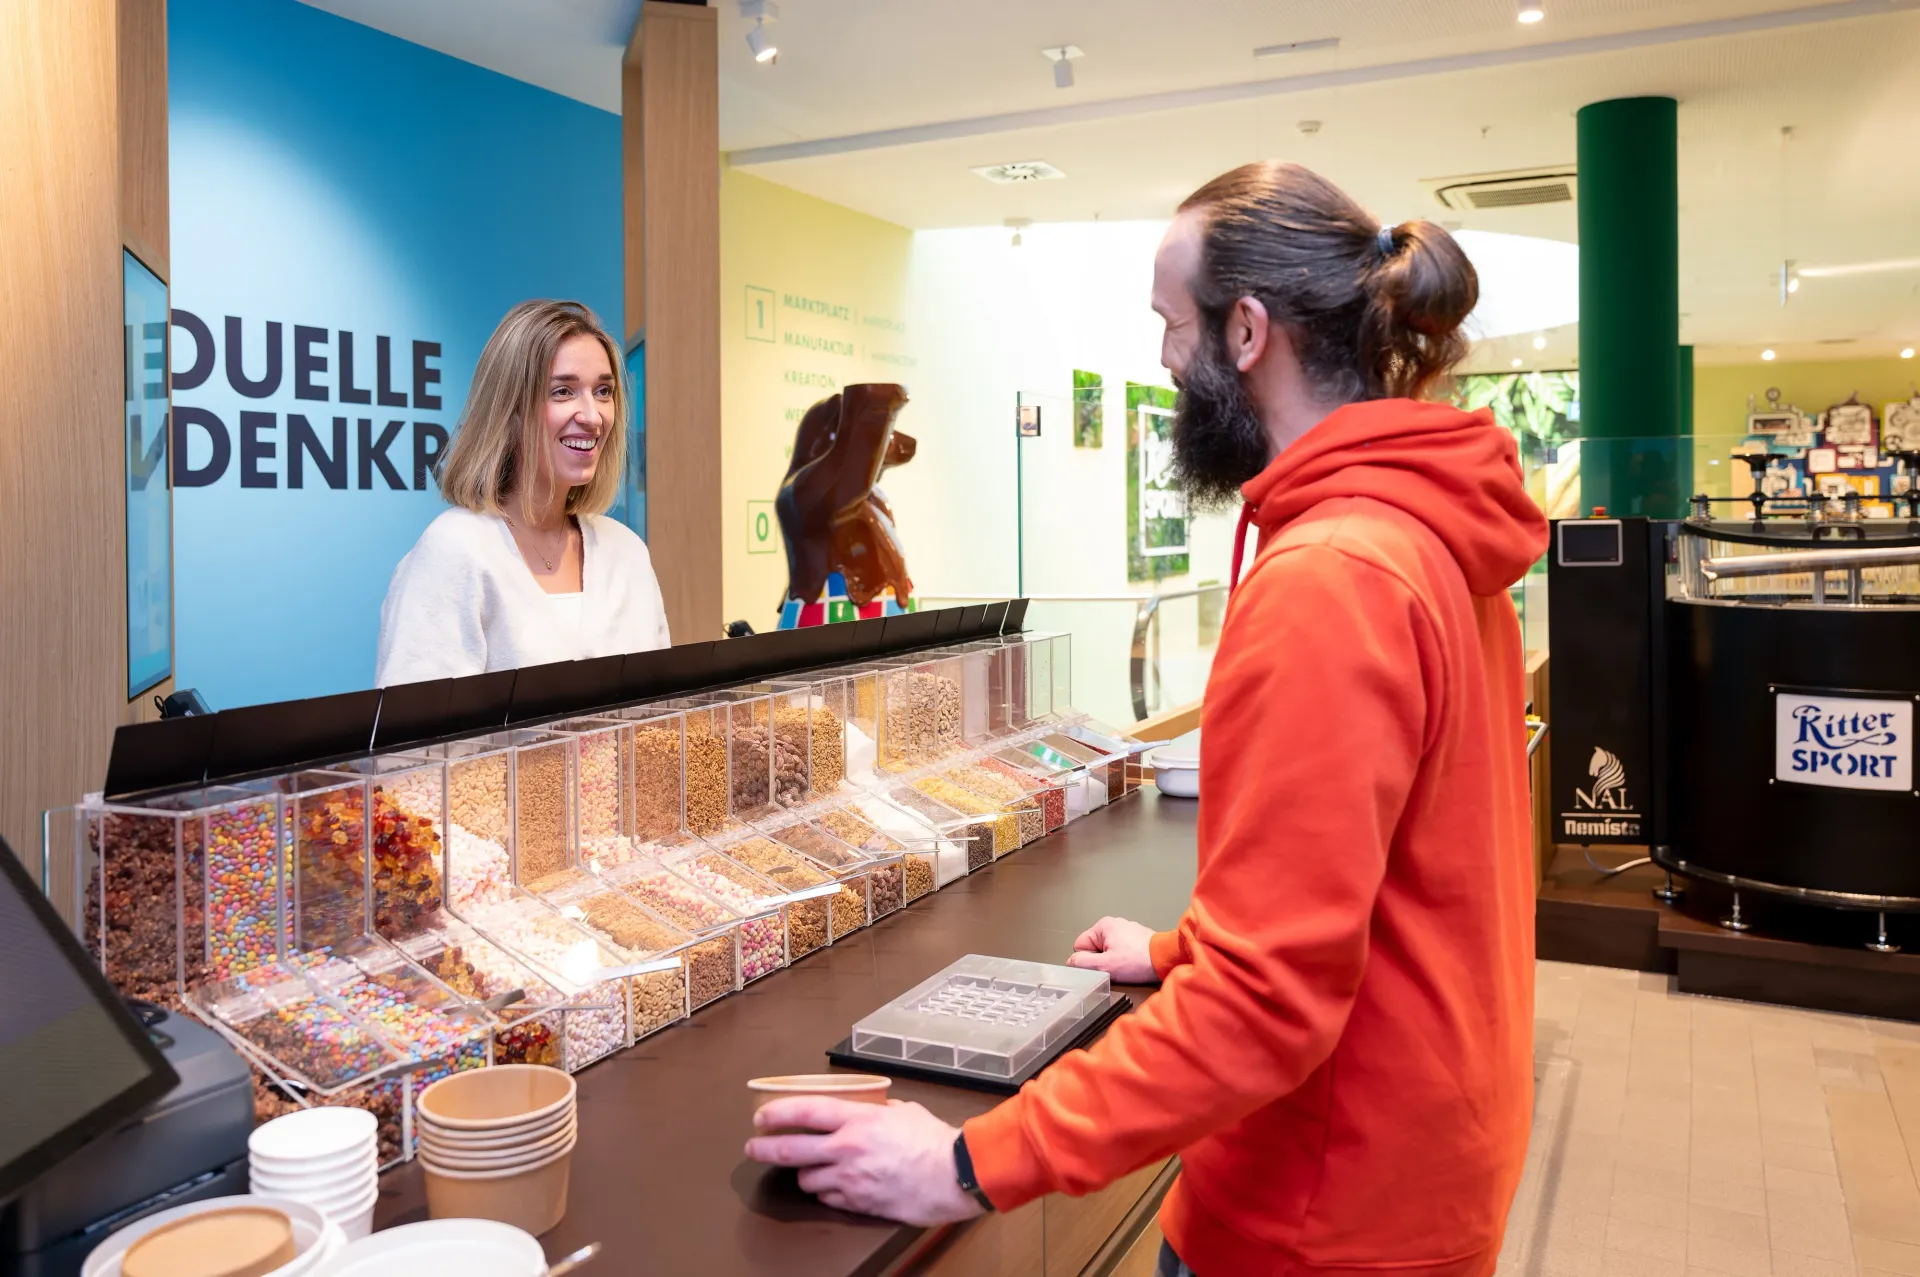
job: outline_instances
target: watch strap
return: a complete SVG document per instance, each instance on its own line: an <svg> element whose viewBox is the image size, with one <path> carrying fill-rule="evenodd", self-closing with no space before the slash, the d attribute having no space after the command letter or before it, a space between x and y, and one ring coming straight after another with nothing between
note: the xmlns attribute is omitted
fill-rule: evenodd
<svg viewBox="0 0 1920 1277"><path fill-rule="evenodd" d="M961 1189L989 1212L993 1212L996 1208L977 1180L963 1131L956 1137L953 1147L953 1155L957 1180Z"/></svg>

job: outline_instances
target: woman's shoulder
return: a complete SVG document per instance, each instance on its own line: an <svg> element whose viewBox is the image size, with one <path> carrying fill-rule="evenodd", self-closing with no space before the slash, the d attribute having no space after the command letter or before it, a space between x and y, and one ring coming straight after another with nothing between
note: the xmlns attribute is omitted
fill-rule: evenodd
<svg viewBox="0 0 1920 1277"><path fill-rule="evenodd" d="M432 552L466 550L479 541L488 540L497 542L502 521L497 516L480 513L456 506L443 511L430 522L416 543L416 547Z"/></svg>
<svg viewBox="0 0 1920 1277"><path fill-rule="evenodd" d="M643 539L629 527L618 520L606 515L580 515L579 519L583 528L593 537L595 545L605 552L626 558L635 558L650 564L650 553Z"/></svg>

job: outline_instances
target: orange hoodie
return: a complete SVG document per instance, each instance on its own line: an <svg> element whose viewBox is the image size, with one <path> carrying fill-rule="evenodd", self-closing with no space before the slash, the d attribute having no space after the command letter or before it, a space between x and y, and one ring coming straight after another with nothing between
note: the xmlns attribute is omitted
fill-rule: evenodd
<svg viewBox="0 0 1920 1277"><path fill-rule="evenodd" d="M1082 1194L1175 1152L1184 1167L1160 1214L1168 1240L1199 1277L1392 1272L1397 1277L1479 1277L1492 1272L1524 1157L1531 1112L1533 901L1524 747L1521 634L1505 591L1546 548L1547 523L1524 491L1512 439L1489 415L1392 399L1345 406L1330 415L1244 488L1260 551L1231 600L1205 697L1197 886L1177 929L1153 939L1162 988L1088 1051L1073 1053L964 1130L982 1188L1004 1210L1051 1191Z"/></svg>

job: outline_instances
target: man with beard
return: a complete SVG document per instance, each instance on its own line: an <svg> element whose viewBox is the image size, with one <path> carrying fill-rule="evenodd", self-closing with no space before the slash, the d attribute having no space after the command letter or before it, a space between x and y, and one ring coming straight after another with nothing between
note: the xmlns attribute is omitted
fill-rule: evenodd
<svg viewBox="0 0 1920 1277"><path fill-rule="evenodd" d="M1085 1193L1176 1152L1183 1170L1161 1211L1166 1277L1283 1274L1479 1277L1492 1273L1525 1153L1531 1105L1533 934L1520 635L1506 590L1546 548L1546 521L1524 492L1513 440L1488 417L1421 400L1466 349L1458 328L1477 300L1476 275L1451 236L1426 221L1383 227L1335 187L1299 166L1256 163L1214 179L1184 203L1156 256L1154 306L1166 322L1162 359L1182 387L1173 436L1178 470L1196 500L1244 499L1241 533L1258 528L1259 550L1232 595L1206 694L1196 889L1176 931L1158 934L1125 919L1103 918L1076 941L1073 963L1162 988L1089 1050L1067 1055L1013 1098L956 1131L917 1106L792 1099L762 1108L760 1124L826 1133L756 1137L750 1156L803 1169L800 1184L830 1204L928 1225L1016 1207L1047 1192Z"/></svg>

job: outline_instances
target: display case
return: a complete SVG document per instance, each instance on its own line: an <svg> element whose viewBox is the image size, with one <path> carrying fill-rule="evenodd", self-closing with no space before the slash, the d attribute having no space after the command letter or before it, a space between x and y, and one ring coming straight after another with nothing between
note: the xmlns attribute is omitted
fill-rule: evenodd
<svg viewBox="0 0 1920 1277"><path fill-rule="evenodd" d="M938 885L937 847L930 845L911 846L874 823L861 805L852 802L818 811L814 817L829 833L863 855L900 859L900 873L897 879L891 874L876 874L872 880L873 914L875 919L936 889ZM892 897L897 885L900 899L896 901ZM874 806L882 806L877 800L869 800Z"/></svg>
<svg viewBox="0 0 1920 1277"><path fill-rule="evenodd" d="M1068 788L1075 778L1074 769L1050 765L1044 760L1013 745L1003 745L983 755L980 761L982 765L999 771L1023 785L1031 785L1034 793L1041 803L1045 832L1052 833L1065 826L1068 820Z"/></svg>
<svg viewBox="0 0 1920 1277"><path fill-rule="evenodd" d="M48 892L110 982L124 995L179 1009L183 990L279 958L281 857L275 854L280 822L278 799L227 786L155 797L136 804L106 803L97 798L46 814ZM205 918L210 895L224 918L239 928L240 944L210 935ZM223 878L209 884L205 872L208 841L219 842Z"/></svg>
<svg viewBox="0 0 1920 1277"><path fill-rule="evenodd" d="M749 918L666 868L657 857L693 848L699 842L686 835L672 835L638 854L604 868L602 876L626 896L700 941L683 954L688 969L690 1006L695 1010L778 968L784 961L784 942L777 919Z"/></svg>
<svg viewBox="0 0 1920 1277"><path fill-rule="evenodd" d="M595 988L568 990L458 919L448 918L418 931L396 945L409 959L457 994L487 1007L500 1023L494 1035L495 1064L538 1064L574 1071L626 1045L627 1013L624 982L608 981Z"/></svg>
<svg viewBox="0 0 1920 1277"><path fill-rule="evenodd" d="M1009 1078L1019 1074L1068 1033L1109 1004L1110 977L1098 971L969 954L854 1024L850 1045L855 1053L992 1078Z"/></svg>
<svg viewBox="0 0 1920 1277"><path fill-rule="evenodd" d="M997 801L1016 818L1020 843L1024 846L1037 841L1048 833L1044 809L1040 797L1041 786L1029 777L994 766L991 759L983 756L972 761L963 762L941 772L944 777L990 800Z"/></svg>
<svg viewBox="0 0 1920 1277"><path fill-rule="evenodd" d="M441 923L445 904L443 852L446 823L446 768L443 761L404 756L378 756L340 764L330 770L363 778L369 787L370 809L368 820L372 852L368 873L368 903L373 933L394 942Z"/></svg>
<svg viewBox="0 0 1920 1277"><path fill-rule="evenodd" d="M630 766L632 758L633 724L616 718L596 717L567 720L547 726L546 731L573 737L574 815L578 839L583 843L594 838L615 837L632 833Z"/></svg>
<svg viewBox="0 0 1920 1277"><path fill-rule="evenodd" d="M507 732L505 739L512 752L514 836L510 849L515 883L535 890L545 879L570 867L576 837L574 803L575 787L575 736L543 729Z"/></svg>
<svg viewBox="0 0 1920 1277"><path fill-rule="evenodd" d="M1017 850L1022 844L1019 819L1015 809L999 800L987 798L943 775L928 774L910 782L910 790L957 813L982 818L990 837L991 858L996 859ZM898 801L907 801L898 789L892 792Z"/></svg>
<svg viewBox="0 0 1920 1277"><path fill-rule="evenodd" d="M727 826L732 806L729 747L731 702L701 698L676 700L628 711L631 715L647 715L646 722L663 723L677 719L681 733L682 785L685 830L702 837L721 833ZM655 737L656 748L664 748L671 736L664 734ZM636 737L636 751L641 747Z"/></svg>
<svg viewBox="0 0 1920 1277"><path fill-rule="evenodd" d="M445 904L458 914L508 899L514 890L509 846L513 825L513 805L511 785L512 751L505 737L496 735L454 742L414 753L391 756L398 763L438 764L443 768L446 821L442 838L442 885Z"/></svg>
<svg viewBox="0 0 1920 1277"><path fill-rule="evenodd" d="M684 714L649 706L621 713L630 724L628 833L643 840L663 837L688 827L684 769L686 730ZM717 811L724 817L725 774L713 788L721 798ZM707 805L703 803L701 821L707 821ZM718 760L724 774L725 759L723 751Z"/></svg>
<svg viewBox="0 0 1920 1277"><path fill-rule="evenodd" d="M636 1040L687 1016L694 1007L738 988L737 950L730 936L726 943L704 948L696 955L697 938L666 922L594 874L571 867L547 877L538 895L561 915L587 928L628 964L677 959L680 968L658 973L645 988L636 982L632 1002L633 1029ZM702 996L698 1003L691 1002L695 957L703 963L698 979Z"/></svg>
<svg viewBox="0 0 1920 1277"><path fill-rule="evenodd" d="M964 873L970 873L991 864L995 858L998 817L984 817L959 811L938 801L912 784L901 782L888 789L884 795L889 802L921 820L960 847L964 854ZM943 878L941 885L945 885L952 878Z"/></svg>
<svg viewBox="0 0 1920 1277"><path fill-rule="evenodd" d="M750 833L720 848L720 854L778 887L786 896L787 940L789 961L794 961L832 942L834 902L843 894L842 884L804 856L759 833ZM702 856L698 863L724 875L722 867Z"/></svg>
<svg viewBox="0 0 1920 1277"><path fill-rule="evenodd" d="M635 1024L645 1024L649 1032L680 1017L662 1015L677 999L684 1006L684 975L677 955L655 962L635 963L604 945L595 934L517 889L510 897L492 902L465 920L481 938L527 966L567 996L571 1006L609 1009L608 1013L590 1011L570 1021L564 1066L571 1072L635 1040Z"/></svg>
<svg viewBox="0 0 1920 1277"><path fill-rule="evenodd" d="M760 824L759 831L783 846L799 853L841 884L841 891L830 899L830 937L836 941L883 915L875 910L890 912L900 906L904 898L904 868L901 855L871 855L856 851L813 820L785 819Z"/></svg>

